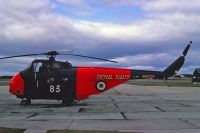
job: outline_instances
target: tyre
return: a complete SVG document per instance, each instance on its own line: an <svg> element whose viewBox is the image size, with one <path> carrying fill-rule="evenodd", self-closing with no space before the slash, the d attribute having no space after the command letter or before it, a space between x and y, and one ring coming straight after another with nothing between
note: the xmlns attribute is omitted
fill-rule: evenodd
<svg viewBox="0 0 200 133"><path fill-rule="evenodd" d="M26 99L28 100L22 100L20 103L21 106L26 106L31 104L31 99Z"/></svg>
<svg viewBox="0 0 200 133"><path fill-rule="evenodd" d="M26 100L22 100L20 103L21 106L27 106L27 104Z"/></svg>

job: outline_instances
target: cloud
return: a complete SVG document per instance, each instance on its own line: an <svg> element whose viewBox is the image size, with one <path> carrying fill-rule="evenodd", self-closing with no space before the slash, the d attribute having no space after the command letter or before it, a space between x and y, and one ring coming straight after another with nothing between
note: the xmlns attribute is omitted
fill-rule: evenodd
<svg viewBox="0 0 200 133"><path fill-rule="evenodd" d="M130 64L134 65L132 64L137 65L144 65L142 66L146 65L151 64L149 63L153 64L159 61L161 65L162 64L165 65L167 61L168 63L171 58L173 59L173 56L166 53L155 53L153 54L140 54L131 56L119 57L118 57L112 60L115 60L123 64L127 64L132 65ZM162 61L163 60L165 61Z"/></svg>
<svg viewBox="0 0 200 133"><path fill-rule="evenodd" d="M181 14L176 14L172 15L167 15L161 16L158 18L142 20L135 23L131 23L126 25L111 24L87 23L89 22L81 23L77 23L76 28L86 33L88 32L92 34L93 33L95 32L99 37L104 38L120 40L125 41L133 41L131 42L146 41L168 41L187 37L190 34L199 34L199 30L196 28L199 24L200 19L200 15L195 15L189 16ZM197 39L197 35L196 38L194 39Z"/></svg>
<svg viewBox="0 0 200 133"><path fill-rule="evenodd" d="M197 20L200 20L200 15L188 16L190 17L184 15L178 14L171 16L166 16L159 19L153 19L145 20L142 22L134 23L127 25L123 25L104 23L96 23L84 21L76 20L65 18L63 16L59 16L47 14L43 14L36 17L38 23L36 25L33 21L9 24L4 27L3 34L5 38L10 39L34 40L38 40L38 37L41 41L44 40L53 40L61 42L66 41L70 42L78 39L75 39L83 36L89 39L103 40L103 39L119 41L132 42L137 42L166 41L170 41L176 39L184 38L188 38L188 35L193 34L197 34L190 39L198 39L199 30L196 28L199 24ZM187 22L187 26L186 24L182 22Z"/></svg>
<svg viewBox="0 0 200 133"><path fill-rule="evenodd" d="M5 60L0 60L0 76L5 75L13 75L17 72L24 70L33 60L35 58L27 57L24 57L20 58L13 58Z"/></svg>
<svg viewBox="0 0 200 133"><path fill-rule="evenodd" d="M36 39L40 36L45 34L46 32L46 30L44 28L35 26L30 24L14 24L12 25L8 25L4 30L5 36L7 39L16 40L31 40Z"/></svg>
<svg viewBox="0 0 200 133"><path fill-rule="evenodd" d="M104 0L101 2L105 5L117 7L138 7L147 12L162 13L172 13L176 12L189 13L193 12L192 13L200 11L200 4L198 0L162 0L118 0L116 3L116 0Z"/></svg>
<svg viewBox="0 0 200 133"><path fill-rule="evenodd" d="M9 55L46 52L50 50L69 49L73 49L77 53L112 59L121 62L116 65L103 62L83 61L79 59L75 59L70 57L64 57L72 60L77 65L85 64L106 66L139 68L160 69L166 66L179 56L178 51L182 51L188 41L193 40L195 45L196 44L200 43L199 37L200 31L198 28L200 23L199 6L196 0L191 1L183 0L182 2L175 0L170 1L162 0L118 0L118 3L114 0L99 1L87 0L78 0L74 1L66 0L59 0L55 1L49 0L24 0L6 1L0 0L0 39L1 55L4 56ZM138 8L144 12L141 18L135 18L129 21L119 22L113 22L112 19L120 20L121 18L111 13L115 9L122 17L124 14L120 12L124 7L131 7ZM187 58L186 63L183 70L188 71L192 71L193 66L198 66L200 62L196 57L199 53L199 46L194 46L193 50ZM0 65L0 74L6 71L13 71L13 63L20 64L20 65L16 67L15 71L19 70L27 65L30 60L28 58L27 62L21 62L19 58L8 62L4 61L1 63L7 66ZM98 13L108 8L112 15L110 20L105 22L99 21L97 20L105 20L102 16L98 18L99 14ZM88 17L76 18L78 17L69 13L72 12L78 12L76 13L86 12L90 12L90 20L84 18ZM57 10L64 8L66 9L62 13ZM8 66L10 62L12 66Z"/></svg>
<svg viewBox="0 0 200 133"><path fill-rule="evenodd" d="M6 17L7 15L7 20L12 19L12 18L17 20L24 19L25 15L27 19L32 17L32 15L37 14L43 12L47 12L52 9L54 8L55 4L51 2L48 0L33 0L35 1L27 0L6 0L8 1L1 0L0 3L0 9L1 13L0 16L2 17Z"/></svg>
<svg viewBox="0 0 200 133"><path fill-rule="evenodd" d="M200 65L195 66L191 65L190 66L184 67L177 73L184 74L188 74L186 73L193 74L194 70L198 68L200 68Z"/></svg>
<svg viewBox="0 0 200 133"><path fill-rule="evenodd" d="M152 12L166 12L164 13L168 12L172 13L176 12L189 13L187 12L191 13L192 11L192 13L200 11L200 4L198 0L180 0L182 1L176 0L155 0L153 1L148 1L147 3L147 1L142 4L143 5L142 7L145 11Z"/></svg>
<svg viewBox="0 0 200 133"><path fill-rule="evenodd" d="M61 3L67 5L79 6L85 3L84 0L72 0L74 1L70 0L57 0L58 3Z"/></svg>
<svg viewBox="0 0 200 133"><path fill-rule="evenodd" d="M116 0L102 0L102 3L106 5L117 7L125 7L136 6L140 6L144 3L149 1L147 0L118 0L116 3Z"/></svg>
<svg viewBox="0 0 200 133"><path fill-rule="evenodd" d="M167 15L157 16L153 18L149 18L142 20L138 20L134 22L127 24L123 24L103 23L80 20L73 19L68 17L57 14L51 12L51 8L44 8L49 9L48 12L43 12L38 14L34 16L34 19L27 19L28 13L25 9L24 12L24 20L11 19L2 24L5 25L2 27L3 31L1 35L7 39L32 40L38 40L42 41L47 40L53 40L57 42L69 41L77 40L82 37L87 38L86 41L91 39L100 41L105 39L110 40L130 42L141 42L169 41L182 38L187 38L189 34L194 34L199 35L199 30L195 27L199 26L200 16L199 14L189 15L190 16L184 14L176 13L172 15ZM40 4L33 4L32 10L38 10L45 5L49 5L49 3L44 2L42 5L39 1ZM197 40L197 36L193 36L192 40L193 39ZM76 2L80 4L83 2ZM16 4L10 4L17 6ZM19 15L13 15L16 16L21 16ZM7 15L11 17L13 16Z"/></svg>
<svg viewBox="0 0 200 133"><path fill-rule="evenodd" d="M153 66L131 66L127 68L131 69L142 70L155 70L155 67Z"/></svg>

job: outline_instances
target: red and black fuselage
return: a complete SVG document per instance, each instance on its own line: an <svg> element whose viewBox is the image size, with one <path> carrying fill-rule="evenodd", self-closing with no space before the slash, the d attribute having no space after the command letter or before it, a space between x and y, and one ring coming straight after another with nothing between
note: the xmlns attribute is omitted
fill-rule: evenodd
<svg viewBox="0 0 200 133"><path fill-rule="evenodd" d="M29 67L23 71L18 73L11 79L10 84L10 93L17 96L18 98L35 99L56 99L66 101L67 103L71 103L75 100L82 100L87 98L91 95L99 94L125 82L131 79L164 79L168 77L172 76L181 68L184 63L185 57L190 47L190 43L183 51L183 56L181 56L163 71L134 70L130 69L117 68L95 67L72 67L71 63L52 60L35 60L31 63Z"/></svg>
<svg viewBox="0 0 200 133"><path fill-rule="evenodd" d="M151 71L144 71L127 69L117 68L93 67L70 67L72 66L65 67L63 66L67 66L66 62L60 62L56 61L50 62L47 60L34 60L30 67L25 70L21 72L16 74L11 80L10 85L10 92L20 98L41 99L55 99L82 100L90 96L90 95L99 94L107 90L109 90L116 86L125 82L131 79L157 78L161 78L163 77L161 72ZM37 71L37 67L40 63L43 64L51 66L42 71ZM57 67L51 67L55 65Z"/></svg>
<svg viewBox="0 0 200 133"><path fill-rule="evenodd" d="M68 101L81 100L87 98L91 95L99 94L125 82L131 79L144 79L148 78L155 79L162 79L165 77L163 72L154 71L136 70L117 68L93 67L72 67L64 62L44 60L35 60L27 69L21 72L16 74L11 80L10 85L10 92L20 98L39 99L55 99L62 100L64 99ZM50 67L43 70L38 70L37 65L44 64Z"/></svg>

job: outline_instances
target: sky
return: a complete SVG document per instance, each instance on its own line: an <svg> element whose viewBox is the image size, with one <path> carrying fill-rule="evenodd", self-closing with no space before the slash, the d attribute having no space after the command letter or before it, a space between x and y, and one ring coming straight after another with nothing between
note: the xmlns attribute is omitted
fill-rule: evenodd
<svg viewBox="0 0 200 133"><path fill-rule="evenodd" d="M119 62L117 64L95 60L66 56L58 56L57 59L62 61L67 60L71 62L75 66L99 66L114 67L162 71L177 58L183 54L181 53L191 39L193 44L189 52L184 65L179 73L192 73L194 69L200 67L200 17L200 4L199 0L0 0L0 57L22 54L37 53L46 52L52 50L74 50L74 54L81 54L114 60ZM46 58L44 57L23 57L4 60L0 60L0 75L11 75L26 68L34 58Z"/></svg>

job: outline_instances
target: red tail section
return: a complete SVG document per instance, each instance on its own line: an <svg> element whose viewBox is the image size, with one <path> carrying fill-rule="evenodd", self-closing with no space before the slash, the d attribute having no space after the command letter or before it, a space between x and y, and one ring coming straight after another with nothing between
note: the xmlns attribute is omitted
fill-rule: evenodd
<svg viewBox="0 0 200 133"><path fill-rule="evenodd" d="M86 98L91 95L98 94L99 94L114 87L127 81L131 78L131 70L127 69L108 68L96 67L78 67L77 70L77 77L76 82L77 80L76 87L77 85L76 91L76 95L78 100L82 100Z"/></svg>

